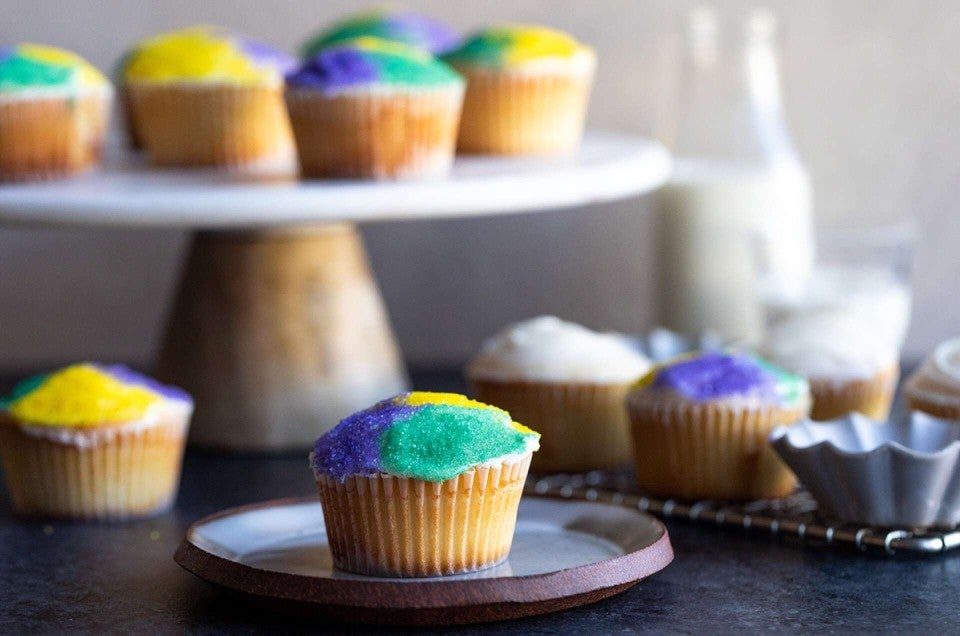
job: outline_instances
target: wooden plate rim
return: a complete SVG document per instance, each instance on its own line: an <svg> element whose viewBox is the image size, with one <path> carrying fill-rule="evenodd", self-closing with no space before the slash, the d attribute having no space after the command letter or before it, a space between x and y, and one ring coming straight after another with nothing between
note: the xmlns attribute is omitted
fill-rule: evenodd
<svg viewBox="0 0 960 636"><path fill-rule="evenodd" d="M673 560L673 552L666 526L653 516L639 511L634 511L653 520L661 531L658 539L650 545L625 555L553 572L512 577L482 578L463 580L406 580L399 582L381 580L335 579L272 571L243 564L205 551L190 541L191 534L200 526L222 518L266 508L314 503L314 497L292 497L272 500L226 509L207 516L190 525L174 556L176 563L201 579L231 589L262 597L294 602L376 609L448 609L452 607L506 603L534 603L599 592L613 588L623 589L663 569ZM551 496L524 496L541 499L559 499ZM578 502L604 506L602 502Z"/></svg>

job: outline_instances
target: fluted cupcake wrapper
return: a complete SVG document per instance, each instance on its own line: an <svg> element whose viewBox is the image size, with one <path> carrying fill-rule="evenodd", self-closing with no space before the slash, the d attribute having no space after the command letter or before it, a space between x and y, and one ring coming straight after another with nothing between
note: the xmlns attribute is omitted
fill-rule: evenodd
<svg viewBox="0 0 960 636"><path fill-rule="evenodd" d="M895 365L870 378L849 380L841 382L828 379L811 378L809 382L812 399L811 419L819 421L831 420L852 412L858 412L876 420L885 420L889 415L894 395L894 391L899 375L899 366Z"/></svg>
<svg viewBox="0 0 960 636"><path fill-rule="evenodd" d="M134 129L153 163L168 166L244 167L267 161L293 159L293 144L289 121L283 102L281 85L269 86L246 86L222 84L157 84L132 82L125 86L125 98Z"/></svg>
<svg viewBox="0 0 960 636"><path fill-rule="evenodd" d="M457 70L466 77L468 83L457 147L458 152L513 155L520 154L540 154L544 155L567 154L576 150L582 137L593 76L592 69L575 68L567 72L552 69L539 72L521 72L495 71L458 65Z"/></svg>
<svg viewBox="0 0 960 636"><path fill-rule="evenodd" d="M100 162L112 97L108 90L73 96L0 99L0 181L32 181L54 179L78 174Z"/></svg>
<svg viewBox="0 0 960 636"><path fill-rule="evenodd" d="M5 415L0 415L0 450L7 486L18 515L86 520L113 521L150 516L165 511L172 506L177 491L190 409L178 409L162 413L159 421L146 425L137 424L106 428L72 429L68 427L24 426Z"/></svg>
<svg viewBox="0 0 960 636"><path fill-rule="evenodd" d="M741 408L715 403L698 404L678 401L628 399L637 479L641 490L656 496L687 500L710 499L745 500L784 497L795 489L795 477L770 447L768 436L776 426L794 424L807 414L806 405L795 408L782 408L771 406Z"/></svg>
<svg viewBox="0 0 960 636"><path fill-rule="evenodd" d="M910 410L919 411L947 420L960 421L960 395L951 395L924 389L917 385L916 377L912 377L904 384L904 395Z"/></svg>
<svg viewBox="0 0 960 636"><path fill-rule="evenodd" d="M567 382L499 381L470 378L471 389L475 398L508 411L514 419L541 433L540 449L533 457L532 470L543 472L579 472L627 465L631 461L630 438L624 400L630 384L596 384Z"/></svg>
<svg viewBox="0 0 960 636"><path fill-rule="evenodd" d="M474 571L497 564L506 558L511 547L519 502L530 463L531 452L522 457L475 468L444 482L432 482L383 474L369 476L353 475L342 482L322 474L315 475L335 566L342 570L369 575L413 577L436 576Z"/></svg>
<svg viewBox="0 0 960 636"><path fill-rule="evenodd" d="M292 89L287 91L286 98L303 176L310 178L360 178L389 179L437 177L447 174L452 164L464 90L459 84L448 87L405 91L360 91L330 96L314 90Z"/></svg>

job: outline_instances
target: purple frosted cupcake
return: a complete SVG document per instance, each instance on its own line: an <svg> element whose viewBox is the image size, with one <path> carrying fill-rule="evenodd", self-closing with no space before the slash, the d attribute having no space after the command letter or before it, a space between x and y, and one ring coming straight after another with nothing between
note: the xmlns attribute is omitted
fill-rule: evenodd
<svg viewBox="0 0 960 636"><path fill-rule="evenodd" d="M293 159L293 146L289 123L283 103L283 77L297 63L292 56L224 29L212 27L190 27L156 36L139 43L126 55L122 67L122 80L132 128L153 162L160 165L193 166L242 166L266 160Z"/></svg>
<svg viewBox="0 0 960 636"><path fill-rule="evenodd" d="M361 38L333 44L321 50L287 77L286 100L296 141L302 174L309 178L345 178L390 179L435 177L447 174L452 164L465 82L450 67L420 49L372 37Z"/></svg>
<svg viewBox="0 0 960 636"><path fill-rule="evenodd" d="M323 49L333 44L355 39L361 37L374 37L384 40L405 44L425 51L433 55L442 55L457 48L462 40L459 34L444 23L430 17L408 10L380 10L357 14L339 22L319 33L302 46L303 58L311 58Z"/></svg>
<svg viewBox="0 0 960 636"><path fill-rule="evenodd" d="M737 353L703 353L657 366L638 382L627 398L638 483L644 491L660 497L686 499L755 499L781 497L790 494L795 486L795 477L775 454L767 441L770 432L779 425L792 425L808 415L810 406L809 386L804 379L781 370L755 356Z"/></svg>

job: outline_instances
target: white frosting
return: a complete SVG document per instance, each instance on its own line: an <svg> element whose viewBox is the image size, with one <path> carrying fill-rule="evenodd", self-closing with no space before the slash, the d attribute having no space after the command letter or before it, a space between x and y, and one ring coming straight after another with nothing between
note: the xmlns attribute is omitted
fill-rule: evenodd
<svg viewBox="0 0 960 636"><path fill-rule="evenodd" d="M897 364L899 355L899 346L891 341L884 325L861 320L857 313L838 309L796 313L771 328L761 349L762 355L778 366L807 378L844 380L868 378Z"/></svg>
<svg viewBox="0 0 960 636"><path fill-rule="evenodd" d="M516 380L535 380L588 382L597 384L631 382L643 375L651 366L651 362L622 336L614 333L598 333L576 324L564 321L552 316L542 316L512 326L485 342L480 352L469 365L467 371L469 376L479 379L507 381Z"/></svg>
<svg viewBox="0 0 960 636"><path fill-rule="evenodd" d="M946 387L960 391L960 338L956 338L940 343L924 361L916 376L939 386ZM950 396L955 400L957 396Z"/></svg>
<svg viewBox="0 0 960 636"><path fill-rule="evenodd" d="M83 451L111 442L118 434L137 434L163 423L173 424L180 428L186 428L194 406L188 402L177 400L165 400L162 403L155 405L140 419L117 426L99 426L83 427L57 426L23 423L18 423L19 428L27 435L67 446L73 446Z"/></svg>

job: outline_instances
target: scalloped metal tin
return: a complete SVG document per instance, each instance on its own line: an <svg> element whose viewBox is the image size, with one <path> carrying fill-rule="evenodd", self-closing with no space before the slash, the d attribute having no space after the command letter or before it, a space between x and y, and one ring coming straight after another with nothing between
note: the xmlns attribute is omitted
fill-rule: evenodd
<svg viewBox="0 0 960 636"><path fill-rule="evenodd" d="M960 424L914 411L906 421L879 423L856 413L828 422L802 421L791 427L780 427L771 432L770 441L776 451L809 490L826 514L847 522L886 527L953 527L960 524Z"/></svg>

